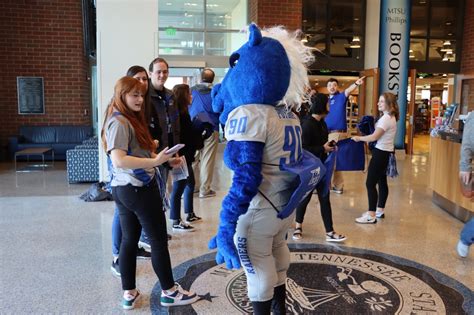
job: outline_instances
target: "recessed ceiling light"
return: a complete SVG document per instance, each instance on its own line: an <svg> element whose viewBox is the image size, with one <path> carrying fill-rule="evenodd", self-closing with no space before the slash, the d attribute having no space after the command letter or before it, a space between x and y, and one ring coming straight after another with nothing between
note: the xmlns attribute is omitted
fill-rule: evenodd
<svg viewBox="0 0 474 315"><path fill-rule="evenodd" d="M173 4L169 2L166 3L167 6L171 6Z"/></svg>
<svg viewBox="0 0 474 315"><path fill-rule="evenodd" d="M445 24L448 26L452 25L452 22L451 21L447 21Z"/></svg>

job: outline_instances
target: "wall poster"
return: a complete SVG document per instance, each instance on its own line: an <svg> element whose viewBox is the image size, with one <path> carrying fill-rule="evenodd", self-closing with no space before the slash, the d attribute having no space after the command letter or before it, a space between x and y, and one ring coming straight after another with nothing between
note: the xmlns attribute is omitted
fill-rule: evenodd
<svg viewBox="0 0 474 315"><path fill-rule="evenodd" d="M17 77L18 106L18 114L45 114L44 93L44 86L43 77Z"/></svg>

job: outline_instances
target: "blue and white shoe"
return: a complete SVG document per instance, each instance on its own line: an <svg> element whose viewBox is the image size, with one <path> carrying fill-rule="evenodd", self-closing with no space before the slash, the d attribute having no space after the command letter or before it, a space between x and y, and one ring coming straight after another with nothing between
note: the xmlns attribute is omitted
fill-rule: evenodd
<svg viewBox="0 0 474 315"><path fill-rule="evenodd" d="M136 303L140 296L140 293L137 289L137 294L134 296L130 294L124 294L122 302L122 305L123 309L128 310L134 309Z"/></svg>
<svg viewBox="0 0 474 315"><path fill-rule="evenodd" d="M162 292L160 301L162 306L168 307L171 306L189 305L199 300L200 298L196 293L187 291L182 288L178 283L175 283L175 292L167 294L163 291Z"/></svg>

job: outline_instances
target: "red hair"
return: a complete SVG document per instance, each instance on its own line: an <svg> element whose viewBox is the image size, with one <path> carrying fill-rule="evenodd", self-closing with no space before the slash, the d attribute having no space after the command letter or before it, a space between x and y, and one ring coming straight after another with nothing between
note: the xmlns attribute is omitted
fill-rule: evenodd
<svg viewBox="0 0 474 315"><path fill-rule="evenodd" d="M105 127L106 123L114 112L119 112L130 122L134 129L136 138L141 148L154 152L156 150L156 146L149 132L145 118L145 103L139 112L132 111L127 107L125 98L127 94L138 92L142 93L142 95L146 95L146 87L139 81L132 77L125 76L119 79L115 85L114 91L114 95L109 105L106 110L103 128L101 134L104 147L106 150Z"/></svg>

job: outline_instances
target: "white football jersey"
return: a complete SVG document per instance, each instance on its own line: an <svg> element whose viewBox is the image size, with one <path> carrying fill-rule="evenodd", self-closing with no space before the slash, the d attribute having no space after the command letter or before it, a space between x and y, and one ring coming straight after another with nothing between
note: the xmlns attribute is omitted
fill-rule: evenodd
<svg viewBox="0 0 474 315"><path fill-rule="evenodd" d="M259 188L260 192L252 199L249 209L256 209L273 208L271 204L262 196L261 192L270 200L272 204L280 210L287 204L295 188L293 183L297 175L281 170L280 165L285 164L292 164L299 159L302 153L301 128L298 117L292 112L288 112L284 106L274 107L276 106L257 104L251 104L238 107L231 112L228 117L225 128L225 135L227 140L232 141L253 141L265 143L263 154L263 161L262 170L263 180Z"/></svg>

